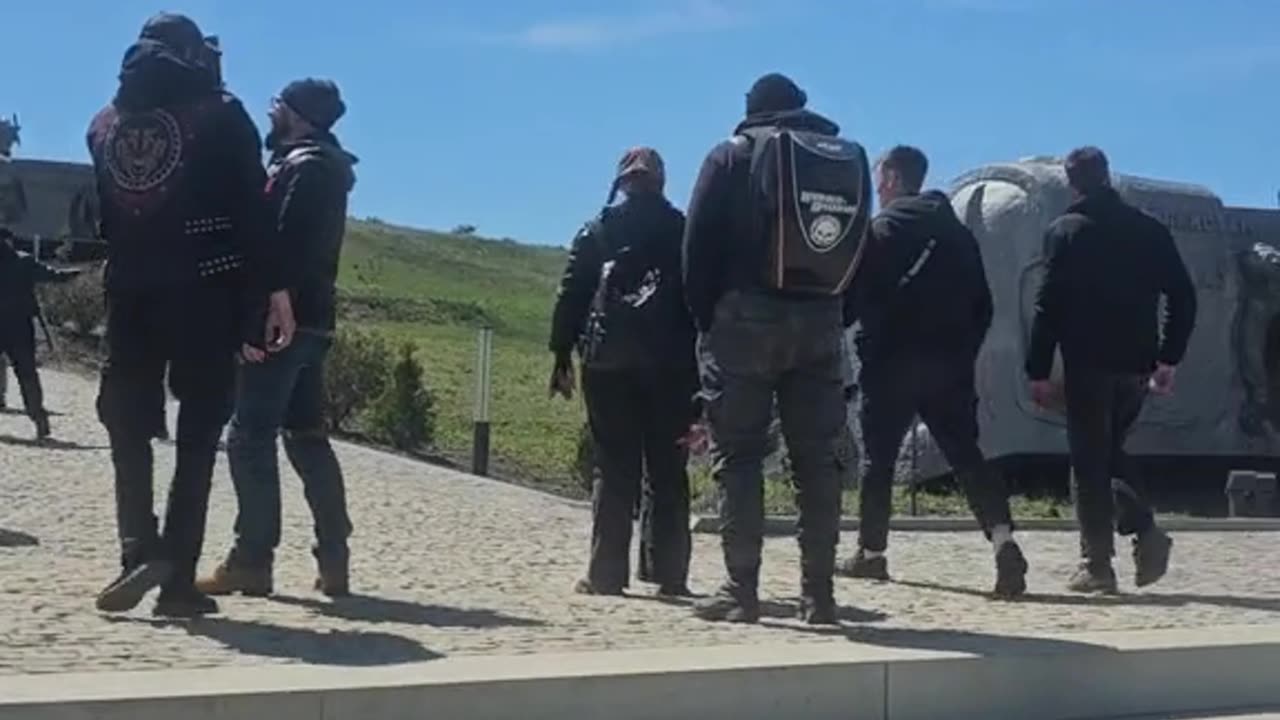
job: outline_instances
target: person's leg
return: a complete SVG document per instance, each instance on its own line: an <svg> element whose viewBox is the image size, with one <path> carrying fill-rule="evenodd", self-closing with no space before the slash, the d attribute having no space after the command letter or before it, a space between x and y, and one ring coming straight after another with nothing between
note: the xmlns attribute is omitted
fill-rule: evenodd
<svg viewBox="0 0 1280 720"><path fill-rule="evenodd" d="M831 624L837 621L832 581L839 535L842 493L841 478L836 456L836 446L847 415L843 395L842 359L837 342L840 337L839 326L832 326L829 338L818 334L812 337L813 351L799 353L800 362L782 377L778 395L778 404L782 427L795 477L796 499L799 510L799 541L801 553L802 598L801 611L803 619L812 624Z"/></svg>
<svg viewBox="0 0 1280 720"><path fill-rule="evenodd" d="M212 475L222 431L233 411L235 398L238 299L228 288L201 288L184 298L183 319L175 333L176 341L169 369L169 384L179 404L176 438L176 466L169 494L162 537L174 564L173 575L163 588L155 610L157 615L188 616L217 612L217 604L195 588L195 572L203 545ZM145 428L148 434L155 432L153 424Z"/></svg>
<svg viewBox="0 0 1280 720"><path fill-rule="evenodd" d="M172 566L159 541L153 494L153 456L150 430L163 406L164 348L155 335L154 310L149 298L117 297L109 302L106 340L107 356L102 368L95 410L109 437L113 467L118 536L121 544L122 573L98 594L96 605L103 612L122 612L134 608L151 589L168 579Z"/></svg>
<svg viewBox="0 0 1280 720"><path fill-rule="evenodd" d="M921 416L959 481L971 510L988 540L992 542L996 554L997 578L994 593L1001 597L1012 597L1025 593L1026 561L1013 537L1013 524L1008 496L1003 477L985 459L979 445L979 427L976 414L977 400L972 363L964 358L935 358L928 360L929 370L925 375L933 379L921 395Z"/></svg>
<svg viewBox="0 0 1280 720"><path fill-rule="evenodd" d="M44 395L37 368L34 328L32 322L28 321L8 329L8 354L12 360L13 371L18 383L27 415L36 424L38 437L42 439L50 435L47 411L44 406Z"/></svg>
<svg viewBox="0 0 1280 720"><path fill-rule="evenodd" d="M299 373L285 423L284 445L291 464L303 482L305 496L312 514L316 543L312 550L318 566L316 589L330 596L341 596L349 593L349 555L348 540L353 528L348 514L343 472L329 440L324 407L325 399L324 378L325 362L331 341L321 337L302 337L308 349L304 366Z"/></svg>
<svg viewBox="0 0 1280 720"><path fill-rule="evenodd" d="M1153 511L1126 479L1130 477L1130 463L1124 446L1127 438L1140 413L1148 392L1148 378L1144 376L1121 376L1115 379L1111 454L1112 462L1112 490L1115 503L1117 533L1123 536L1133 536L1133 555L1135 567L1135 582L1140 588L1150 585L1161 579L1167 572L1173 541L1156 525Z"/></svg>
<svg viewBox="0 0 1280 720"><path fill-rule="evenodd" d="M223 595L239 592L251 596L267 596L273 591L272 572L274 552L280 541L281 497L276 441L300 372L299 338L295 338L294 345L258 363L240 363L235 386L235 405L227 436L227 454L230 473L237 500L237 512L234 524L234 544L225 561L218 566L212 575L197 581L197 589L209 595Z"/></svg>
<svg viewBox="0 0 1280 720"><path fill-rule="evenodd" d="M1072 369L1068 366L1065 387L1069 449L1076 496L1076 512L1081 531L1081 553L1084 563L1069 585L1073 590L1090 592L1115 590L1115 578L1110 561L1114 555L1113 502L1110 478L1111 461L1110 456L1113 394L1110 379L1106 374L1088 369Z"/></svg>
<svg viewBox="0 0 1280 720"><path fill-rule="evenodd" d="M689 520L690 509L689 482L687 470L688 452L679 443L688 428L690 398L686 397L686 385L667 373L658 373L645 390L650 400L644 408L643 441L646 473L647 501L642 513L649 522L641 522L643 546L648 552L647 563L661 594L686 595L691 543Z"/></svg>
<svg viewBox="0 0 1280 720"><path fill-rule="evenodd" d="M643 470L641 426L636 417L636 399L642 394L636 386L636 378L629 372L595 370L588 368L583 371L583 392L601 473L593 487L592 541L587 577L576 587L580 593L618 595L629 585L630 565L629 558L634 515Z"/></svg>
<svg viewBox="0 0 1280 720"><path fill-rule="evenodd" d="M696 606L696 616L712 621L755 622L759 618L758 583L764 527L764 469L774 397L776 354L781 351L777 323L740 317L736 307L743 301L740 295L722 301L715 327L699 339L700 371L714 458L714 474L720 493L721 542L727 577L719 593Z"/></svg>
<svg viewBox="0 0 1280 720"><path fill-rule="evenodd" d="M9 363L6 349L0 346L0 410L7 410L8 369Z"/></svg>
<svg viewBox="0 0 1280 720"><path fill-rule="evenodd" d="M895 469L903 439L916 413L913 379L910 366L900 363L873 363L863 366L860 382L862 389L860 420L864 448L862 476L859 491L859 538L857 554L841 563L840 573L849 577L880 580L889 580L886 556Z"/></svg>

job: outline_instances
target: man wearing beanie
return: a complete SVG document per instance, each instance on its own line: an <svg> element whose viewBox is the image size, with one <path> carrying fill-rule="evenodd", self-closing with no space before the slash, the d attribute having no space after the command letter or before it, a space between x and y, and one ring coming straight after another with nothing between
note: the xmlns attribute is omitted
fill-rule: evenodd
<svg viewBox="0 0 1280 720"><path fill-rule="evenodd" d="M575 585L576 593L620 596L630 580L629 554L635 506L647 471L640 546L639 579L657 584L659 596L686 596L690 550L687 451L680 442L694 420L692 409L698 380L694 356L695 330L684 303L680 264L684 217L663 195L665 173L661 157L652 148L634 148L622 155L605 209L576 235L554 309L550 347L555 359L550 390L570 398L573 390L572 352L577 345L583 365L582 385L601 478L593 486L592 542L586 576ZM625 196L621 203L612 203L619 191Z"/></svg>
<svg viewBox="0 0 1280 720"><path fill-rule="evenodd" d="M251 323L245 311L249 283L272 285L275 269L263 247L269 240L261 195L264 176L258 132L238 99L220 89L216 51L190 18L164 12L150 19L124 57L115 98L93 120L86 136L96 174L102 234L109 247L105 283L108 312L107 353L96 407L111 444L115 478L118 530L122 546L122 573L96 598L99 611L122 612L134 608L153 587L161 585L156 615L191 616L217 612L216 602L197 591L193 581L203 542L211 480L220 435L232 409L236 352L242 341L265 345L268 331L259 317ZM176 463L162 531L153 513L153 438L164 419L166 369L170 388L180 404L176 436ZM287 344L291 321L287 307L277 305L270 318L277 349Z"/></svg>
<svg viewBox="0 0 1280 720"><path fill-rule="evenodd" d="M784 75L772 74L760 78L746 96L746 117L735 129L733 139L717 144L704 161L690 201L684 241L684 273L688 304L700 332L698 347L703 395L714 447L716 480L721 487L722 546L728 579L717 594L695 606L697 616L711 621L754 622L759 618L758 584L763 536L763 464L772 409L776 403L792 467L800 512L801 618L812 625L837 622L833 583L841 498L841 458L836 454L847 415L844 397L844 309L870 207L869 167L865 152L859 145L839 138L836 123L806 109L806 94Z"/></svg>
<svg viewBox="0 0 1280 720"><path fill-rule="evenodd" d="M274 284L260 288L254 303L260 317L267 314L270 294L286 293L297 323L297 334L288 348L272 354L246 343L237 401L229 432L228 457L238 503L234 545L224 562L197 587L215 596L236 592L261 597L273 592L273 561L281 530L281 493L276 441L282 430L286 455L304 484L305 496L313 514L316 542L313 551L319 569L314 589L332 597L349 594L347 539L352 529L347 513L343 475L328 438L324 412L324 370L335 327L335 287L346 222L348 195L355 183L353 168L358 159L344 150L330 129L346 111L337 86L328 80L306 79L291 83L271 102L270 117L272 128L265 142L272 153L265 190L277 237L271 246L280 252Z"/></svg>

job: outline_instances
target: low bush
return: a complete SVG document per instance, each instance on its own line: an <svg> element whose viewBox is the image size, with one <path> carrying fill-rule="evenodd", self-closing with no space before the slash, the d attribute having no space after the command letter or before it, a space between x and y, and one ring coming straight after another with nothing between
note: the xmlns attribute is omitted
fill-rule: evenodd
<svg viewBox="0 0 1280 720"><path fill-rule="evenodd" d="M429 445L434 440L436 420L435 398L423 380L423 367L416 357L414 345L407 343L401 347L399 355L391 374L391 381L377 401L370 415L370 431L376 439L401 450L415 450Z"/></svg>
<svg viewBox="0 0 1280 720"><path fill-rule="evenodd" d="M339 328L327 360L325 377L326 413L331 430L353 430L352 424L386 391L391 379L391 355L387 342L381 335L348 325L344 325Z"/></svg>

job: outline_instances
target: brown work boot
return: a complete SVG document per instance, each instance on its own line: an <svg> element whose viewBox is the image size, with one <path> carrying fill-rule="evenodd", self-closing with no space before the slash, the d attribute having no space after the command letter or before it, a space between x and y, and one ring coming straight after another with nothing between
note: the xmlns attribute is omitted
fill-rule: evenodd
<svg viewBox="0 0 1280 720"><path fill-rule="evenodd" d="M249 568L226 560L217 566L211 576L198 579L195 584L195 589L200 593L211 596L223 596L238 593L251 597L266 597L273 593L273 577L271 568Z"/></svg>

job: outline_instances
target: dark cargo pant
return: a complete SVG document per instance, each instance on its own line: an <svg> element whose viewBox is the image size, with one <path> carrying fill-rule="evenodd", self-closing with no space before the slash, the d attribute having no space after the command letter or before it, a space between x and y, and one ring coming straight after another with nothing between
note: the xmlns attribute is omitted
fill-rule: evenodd
<svg viewBox="0 0 1280 720"><path fill-rule="evenodd" d="M648 580L664 586L684 586L687 581L691 544L689 521L690 508L687 450L677 443L690 426L690 374L652 370L603 370L588 368L583 371L583 391L600 474L593 487L592 543L587 580L599 591L616 592L629 585L630 570L629 555L635 511L647 472L645 514L641 552L648 555L641 560Z"/></svg>
<svg viewBox="0 0 1280 720"><path fill-rule="evenodd" d="M914 418L919 415L958 479L972 512L988 538L994 525L1012 525L1007 493L1000 475L987 465L979 446L974 360L967 353L943 354L904 353L898 356L863 363L860 383L863 395L860 417L867 457L860 498L860 546L870 551L883 552L887 546L895 469L902 442Z"/></svg>
<svg viewBox="0 0 1280 720"><path fill-rule="evenodd" d="M768 449L768 431L775 398L793 471L800 516L799 537L803 594L813 597L830 597L841 506L841 472L837 456L837 443L846 420L841 363L842 315L838 300L790 300L767 295L732 292L717 305L713 328L698 341L703 388L715 452L716 477L721 493L722 545L730 592L753 596L757 592L763 537L763 465Z"/></svg>
<svg viewBox="0 0 1280 720"><path fill-rule="evenodd" d="M238 311L236 296L231 289L206 287L145 294L114 294L107 298L107 358L102 370L97 409L110 440L114 468L118 533L122 546L122 563L126 570L149 560L164 559L174 564L168 587L179 590L192 585L203 543L211 481L219 438L232 410ZM164 416L166 364L170 389L180 403L176 439L176 466L168 498L163 534L159 534L154 513L152 439Z"/></svg>
<svg viewBox="0 0 1280 720"><path fill-rule="evenodd" d="M1114 532L1124 535L1142 534L1154 526L1153 513L1128 483L1124 482L1128 468L1124 445L1129 432L1140 413L1148 391L1148 376L1105 372L1072 367L1067 365L1065 376L1065 389L1070 457L1076 494L1076 511L1081 530L1081 551L1083 559L1108 563L1114 554Z"/></svg>
<svg viewBox="0 0 1280 720"><path fill-rule="evenodd" d="M18 382L26 413L33 420L37 421L46 416L43 391L37 370L34 326L30 319L16 320L7 320L0 318L0 357L7 357ZM0 400L4 400L3 393L6 389L7 377L0 384ZM0 363L0 374L7 371Z"/></svg>

